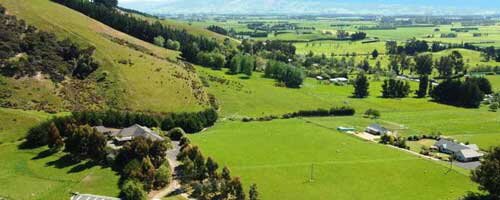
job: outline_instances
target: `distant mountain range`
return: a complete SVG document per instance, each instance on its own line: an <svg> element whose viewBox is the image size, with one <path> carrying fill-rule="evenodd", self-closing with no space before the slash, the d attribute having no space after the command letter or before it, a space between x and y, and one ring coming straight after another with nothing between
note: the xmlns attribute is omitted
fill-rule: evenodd
<svg viewBox="0 0 500 200"><path fill-rule="evenodd" d="M500 0L350 0L346 1L332 0L119 0L120 6L139 10L150 13L159 14L196 14L203 13L208 14L212 13L221 14L266 14L270 13L277 14L365 14L388 15L416 14L437 15L445 15L500 14Z"/></svg>

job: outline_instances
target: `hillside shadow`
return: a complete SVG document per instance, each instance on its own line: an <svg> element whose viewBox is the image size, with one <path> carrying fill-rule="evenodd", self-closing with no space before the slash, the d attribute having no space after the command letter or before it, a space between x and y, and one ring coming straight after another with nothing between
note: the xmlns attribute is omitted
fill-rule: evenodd
<svg viewBox="0 0 500 200"><path fill-rule="evenodd" d="M66 155L65 155L56 160L52 161L46 163L46 166L52 166L57 168L60 169L75 165L79 163L80 163L80 161L76 161L71 157L72 156L68 154Z"/></svg>

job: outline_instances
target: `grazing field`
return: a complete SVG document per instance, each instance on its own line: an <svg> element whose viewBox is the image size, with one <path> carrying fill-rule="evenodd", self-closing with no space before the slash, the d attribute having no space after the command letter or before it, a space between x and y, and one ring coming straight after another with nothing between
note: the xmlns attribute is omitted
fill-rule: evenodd
<svg viewBox="0 0 500 200"><path fill-rule="evenodd" d="M368 119L352 117L340 118L316 118L281 120L245 123L241 122L223 122L218 124L204 133L190 136L193 142L201 147L207 156L212 156L222 165L226 165L231 169L232 175L241 176L246 189L251 183L256 183L263 199L408 199L457 199L462 196L468 191L475 191L476 185L471 182L468 177L468 172L457 169L451 170L447 166L378 144L363 141L359 139L331 129L330 127L352 125L358 127L371 123ZM310 182L312 166L313 165L312 180Z"/></svg>
<svg viewBox="0 0 500 200"><path fill-rule="evenodd" d="M274 80L262 78L260 73L254 73L250 80L237 76L226 75L223 71L215 71L204 68L198 68L199 75L207 79L209 86L207 90L216 96L221 106L221 114L223 118L240 118L248 116L253 117L275 115L279 116L283 114L300 110L308 110L320 108L329 108L336 106L348 105L355 108L359 117L369 108L380 110L382 115L380 122L388 125L392 129L396 129L403 135L442 133L444 135L456 135L458 139L475 143L486 149L493 145L500 145L500 114L489 112L485 106L479 109L467 109L444 105L433 102L428 99L419 99L411 97L400 99L380 99L382 82L373 80L370 84L370 97L363 99L355 99L351 97L353 89L351 85L345 86L337 86L324 84L312 79L307 79L301 89L289 89L275 86ZM416 90L418 86L412 81L412 89Z"/></svg>
<svg viewBox="0 0 500 200"><path fill-rule="evenodd" d="M0 186L0 199L4 198L8 199L23 200L40 199L67 200L71 196L70 192L79 192L92 193L104 195L115 196L119 195L118 181L119 177L111 169L93 165L89 163L71 163L65 153L59 153L52 155L49 154L46 147L28 150L20 149L18 140L24 137L29 128L44 120L48 119L51 115L42 112L28 111L0 108L0 145Z"/></svg>
<svg viewBox="0 0 500 200"><path fill-rule="evenodd" d="M91 76L98 77L105 75L105 81L99 82L94 95L105 97L106 104L112 107L135 110L164 112L179 111L197 111L207 107L208 99L196 74L185 70L182 64L176 61L179 52L170 51L139 40L117 31L70 9L47 0L20 1L14 0L0 0L0 4L6 7L9 14L15 15L20 19L26 20L28 24L34 25L43 30L54 32L62 39L69 38L83 46L92 45L96 47L95 57L101 64L101 68ZM124 40L135 47L120 44L116 40ZM30 101L35 97L26 97L21 95L13 98L27 98L26 101ZM39 96L43 96L46 90L41 90ZM48 95L45 99L50 100L55 97ZM136 47L143 50L140 51L133 49ZM58 93L53 90L47 93Z"/></svg>

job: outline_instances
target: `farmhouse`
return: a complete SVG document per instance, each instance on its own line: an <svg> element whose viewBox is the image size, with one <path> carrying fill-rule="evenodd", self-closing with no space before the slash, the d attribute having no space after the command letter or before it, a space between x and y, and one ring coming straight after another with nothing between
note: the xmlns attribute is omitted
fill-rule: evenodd
<svg viewBox="0 0 500 200"><path fill-rule="evenodd" d="M471 144L473 145L465 145L456 143L450 140L445 139L441 139L434 145L440 152L452 155L454 158L462 162L467 162L476 161L480 159L483 155L483 154L478 152L479 149L478 149L477 145Z"/></svg>
<svg viewBox="0 0 500 200"><path fill-rule="evenodd" d="M369 126L365 129L365 132L375 135L385 135L390 133L390 131L379 124L373 124Z"/></svg>
<svg viewBox="0 0 500 200"><path fill-rule="evenodd" d="M118 129L107 128L102 126L98 126L94 127L96 130L100 132L113 138L117 144L122 144L135 138L136 137L142 137L150 139L154 141L163 141L164 139L159 135L155 132L153 131L149 128L136 124L134 125L120 130Z"/></svg>

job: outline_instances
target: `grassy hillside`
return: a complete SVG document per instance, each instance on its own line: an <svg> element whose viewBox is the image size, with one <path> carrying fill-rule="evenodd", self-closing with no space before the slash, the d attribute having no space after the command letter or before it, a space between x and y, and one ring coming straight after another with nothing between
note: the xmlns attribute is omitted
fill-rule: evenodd
<svg viewBox="0 0 500 200"><path fill-rule="evenodd" d="M462 196L468 191L475 191L476 185L471 182L466 171L458 170L449 170L448 166L439 164L389 147L363 141L357 138L340 133L328 128L350 124L369 124L369 119L346 117L344 118L323 118L280 120L269 122L254 122L250 123L236 122L224 122L201 134L191 136L193 143L198 144L207 156L212 156L222 165L227 165L233 174L241 177L247 191L250 184L256 183L263 199L358 199L362 200L377 199L457 199ZM310 182L311 164L314 164L313 181Z"/></svg>
<svg viewBox="0 0 500 200"><path fill-rule="evenodd" d="M106 104L115 107L134 110L165 112L172 111L193 111L200 110L208 105L207 95L203 90L196 74L183 68L183 64L176 61L179 52L169 51L139 40L117 31L72 10L54 3L49 0L17 1L13 0L0 0L0 4L4 5L7 9L9 14L14 15L43 30L54 32L62 39L70 38L84 46L92 45L97 48L95 56L100 63L102 67L92 75L94 79L105 77L105 80L97 83L93 92L88 96L99 96L104 98ZM60 96L47 95L48 102L52 102L63 101ZM36 98L19 96L14 98L26 99L27 102ZM61 98L58 100L50 100L53 98ZM59 91L47 92L54 94Z"/></svg>
<svg viewBox="0 0 500 200"><path fill-rule="evenodd" d="M335 106L349 105L356 108L357 116L361 116L368 108L379 109L382 113L381 123L389 124L394 129L403 129L398 131L403 135L428 134L440 132L445 135L456 135L458 139L477 143L485 149L492 145L500 145L500 135L497 130L500 130L500 114L488 111L486 107L478 109L465 109L431 102L429 98L425 99L419 99L411 97L402 99L386 99L380 98L382 81L370 81L370 97L363 99L351 98L353 86L337 86L324 84L312 79L306 79L302 88L298 89L289 89L275 86L274 80L262 78L262 73L254 73L250 80L243 77L227 75L222 71L215 71L204 68L198 68L199 75L207 80L209 86L206 90L216 95L221 106L221 115L226 118L241 118L247 116L253 117L260 116L279 115L300 110L323 108L328 108ZM416 90L418 86L416 82L411 82L412 89ZM422 124L422 120L427 121Z"/></svg>
<svg viewBox="0 0 500 200"><path fill-rule="evenodd" d="M0 147L0 163L2 163L0 170L0 198L22 200L41 199L67 200L70 196L70 192L85 192L113 196L117 196L119 192L118 183L118 177L111 169L94 166L89 163L72 163L61 153L49 155L46 147L36 149L28 150L19 149L17 140L23 137L30 128L38 123L51 117L51 115L42 112L28 111L0 108Z"/></svg>

